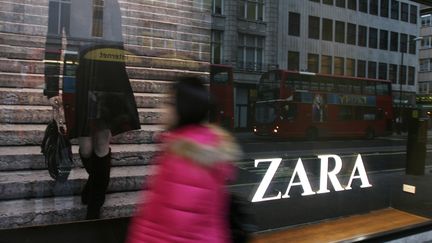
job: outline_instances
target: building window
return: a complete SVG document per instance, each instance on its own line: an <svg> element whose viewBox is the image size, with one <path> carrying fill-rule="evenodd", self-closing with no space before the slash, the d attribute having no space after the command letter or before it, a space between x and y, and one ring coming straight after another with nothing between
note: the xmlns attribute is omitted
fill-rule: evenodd
<svg viewBox="0 0 432 243"><path fill-rule="evenodd" d="M347 26L347 44L356 45L356 25L354 24L348 23Z"/></svg>
<svg viewBox="0 0 432 243"><path fill-rule="evenodd" d="M376 48L374 49L378 48L378 30L375 28L369 28L369 48Z"/></svg>
<svg viewBox="0 0 432 243"><path fill-rule="evenodd" d="M332 74L332 57L330 56L322 55L321 58L321 68L320 73L325 74Z"/></svg>
<svg viewBox="0 0 432 243"><path fill-rule="evenodd" d="M104 4L104 0L93 0L93 9L92 36L97 37L102 37L103 35L103 14Z"/></svg>
<svg viewBox="0 0 432 243"><path fill-rule="evenodd" d="M344 58L342 57L335 57L334 60L334 74L337 75L344 75Z"/></svg>
<svg viewBox="0 0 432 243"><path fill-rule="evenodd" d="M309 0L313 2L318 2L319 4L320 0Z"/></svg>
<svg viewBox="0 0 432 243"><path fill-rule="evenodd" d="M410 35L409 38L409 53L412 54L416 54L416 49L417 41L415 40L415 36Z"/></svg>
<svg viewBox="0 0 432 243"><path fill-rule="evenodd" d="M431 19L432 15L430 14L426 14L428 15L422 15L421 18L421 23L422 27L432 26L431 25Z"/></svg>
<svg viewBox="0 0 432 243"><path fill-rule="evenodd" d="M381 3L380 8L380 16L384 17L388 17L390 15L388 14L389 8L389 0L381 0L380 5Z"/></svg>
<svg viewBox="0 0 432 243"><path fill-rule="evenodd" d="M387 64L385 63L379 63L379 69L378 78L383 80L387 80Z"/></svg>
<svg viewBox="0 0 432 243"><path fill-rule="evenodd" d="M357 9L357 0L348 0L348 9L350 9L356 11Z"/></svg>
<svg viewBox="0 0 432 243"><path fill-rule="evenodd" d="M409 5L406 3L401 2L401 20L407 22L409 21Z"/></svg>
<svg viewBox="0 0 432 243"><path fill-rule="evenodd" d="M243 70L252 71L261 71L262 69L263 54L264 46L264 37L252 35L239 34L238 60L238 68Z"/></svg>
<svg viewBox="0 0 432 243"><path fill-rule="evenodd" d="M396 84L397 82L397 65L393 64L389 64L389 80L391 80L393 84Z"/></svg>
<svg viewBox="0 0 432 243"><path fill-rule="evenodd" d="M407 66L405 65L399 65L399 83L402 84L406 84Z"/></svg>
<svg viewBox="0 0 432 243"><path fill-rule="evenodd" d="M300 36L300 15L299 13L289 12L289 21L288 26L289 30L288 31L289 35L294 36Z"/></svg>
<svg viewBox="0 0 432 243"><path fill-rule="evenodd" d="M421 82L423 83L419 83L419 93L423 93L424 94L428 93L428 82Z"/></svg>
<svg viewBox="0 0 432 243"><path fill-rule="evenodd" d="M357 60L357 77L366 77L366 61L362 60Z"/></svg>
<svg viewBox="0 0 432 243"><path fill-rule="evenodd" d="M369 13L373 15L378 15L378 5L379 1L377 0L370 0L369 5Z"/></svg>
<svg viewBox="0 0 432 243"><path fill-rule="evenodd" d="M318 17L313 16L309 16L309 21L308 26L309 30L308 37L314 39L319 39L320 37L320 18Z"/></svg>
<svg viewBox="0 0 432 243"><path fill-rule="evenodd" d="M48 34L55 35L61 35L63 31L64 30L66 34L69 34L70 28L70 0L57 0L55 1L49 1L49 6L48 29Z"/></svg>
<svg viewBox="0 0 432 243"><path fill-rule="evenodd" d="M319 71L319 55L317 54L308 54L308 72L318 73Z"/></svg>
<svg viewBox="0 0 432 243"><path fill-rule="evenodd" d="M211 49L212 53L211 52L212 63L217 64L218 64L222 63L223 57L223 31L221 31L213 30L212 33L211 45Z"/></svg>
<svg viewBox="0 0 432 243"><path fill-rule="evenodd" d="M384 50L388 50L388 31L384 30L380 30L380 49Z"/></svg>
<svg viewBox="0 0 432 243"><path fill-rule="evenodd" d="M360 26L359 24L358 29L358 44L359 46L363 46L366 47L367 45L367 27L363 26Z"/></svg>
<svg viewBox="0 0 432 243"><path fill-rule="evenodd" d="M417 6L413 5L410 5L410 23L415 24L417 24L418 9Z"/></svg>
<svg viewBox="0 0 432 243"><path fill-rule="evenodd" d="M264 0L239 0L239 16L244 19L255 21L263 21L264 17Z"/></svg>
<svg viewBox="0 0 432 243"><path fill-rule="evenodd" d="M341 43L345 43L345 22L335 21L335 41Z"/></svg>
<svg viewBox="0 0 432 243"><path fill-rule="evenodd" d="M323 0L323 2L324 4L333 5L333 0Z"/></svg>
<svg viewBox="0 0 432 243"><path fill-rule="evenodd" d="M424 48L430 48L431 46L431 36L425 36L427 37L423 37L423 39L421 41L421 47Z"/></svg>
<svg viewBox="0 0 432 243"><path fill-rule="evenodd" d="M402 52L406 53L407 51L407 40L408 42L407 38L408 38L407 34L402 34L401 32L400 37L400 52Z"/></svg>
<svg viewBox="0 0 432 243"><path fill-rule="evenodd" d="M408 69L408 85L414 85L415 83L415 67L411 66L409 66Z"/></svg>
<svg viewBox="0 0 432 243"><path fill-rule="evenodd" d="M346 61L346 74L347 76L351 76L354 77L355 75L355 59L347 58Z"/></svg>
<svg viewBox="0 0 432 243"><path fill-rule="evenodd" d="M428 72L430 69L430 59L428 58L426 59L420 59L419 64L420 62L420 72Z"/></svg>
<svg viewBox="0 0 432 243"><path fill-rule="evenodd" d="M212 0L212 13L216 15L223 15L223 6L224 0Z"/></svg>
<svg viewBox="0 0 432 243"><path fill-rule="evenodd" d="M330 19L323 18L322 25L322 39L325 40L329 41L333 41L333 21Z"/></svg>
<svg viewBox="0 0 432 243"><path fill-rule="evenodd" d="M398 33L396 32L391 32L390 37L390 51L398 51Z"/></svg>
<svg viewBox="0 0 432 243"><path fill-rule="evenodd" d="M359 11L362 12L367 13L368 11L368 0L359 0Z"/></svg>
<svg viewBox="0 0 432 243"><path fill-rule="evenodd" d="M391 18L397 20L399 20L399 1L393 0L391 0Z"/></svg>
<svg viewBox="0 0 432 243"><path fill-rule="evenodd" d="M299 71L299 52L291 51L289 51L288 54L288 70Z"/></svg>
<svg viewBox="0 0 432 243"><path fill-rule="evenodd" d="M345 8L346 4L346 0L336 0L336 6L338 7Z"/></svg>
<svg viewBox="0 0 432 243"><path fill-rule="evenodd" d="M371 78L376 79L376 75L377 63L375 62L368 61L368 78Z"/></svg>

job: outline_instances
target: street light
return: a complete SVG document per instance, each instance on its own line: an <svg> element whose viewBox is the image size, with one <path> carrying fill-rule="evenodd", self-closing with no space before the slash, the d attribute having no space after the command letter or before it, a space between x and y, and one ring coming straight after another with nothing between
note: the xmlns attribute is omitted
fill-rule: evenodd
<svg viewBox="0 0 432 243"><path fill-rule="evenodd" d="M399 85L400 83L399 92L399 111L397 124L398 126L398 133L400 133L402 126L402 84L401 80L402 76L402 69L404 57L404 54L405 50L401 50L401 60L399 74ZM406 47L407 52L409 51L409 47L412 42L418 43L416 42L419 41L423 39L423 37L414 37L416 38L409 39L409 40ZM415 46L415 51L417 48L417 46Z"/></svg>

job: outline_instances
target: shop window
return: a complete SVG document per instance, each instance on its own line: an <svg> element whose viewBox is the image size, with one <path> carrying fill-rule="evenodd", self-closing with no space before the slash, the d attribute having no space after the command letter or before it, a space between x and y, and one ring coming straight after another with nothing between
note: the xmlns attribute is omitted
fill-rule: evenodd
<svg viewBox="0 0 432 243"><path fill-rule="evenodd" d="M300 36L300 15L299 13L289 12L288 34L292 36Z"/></svg>

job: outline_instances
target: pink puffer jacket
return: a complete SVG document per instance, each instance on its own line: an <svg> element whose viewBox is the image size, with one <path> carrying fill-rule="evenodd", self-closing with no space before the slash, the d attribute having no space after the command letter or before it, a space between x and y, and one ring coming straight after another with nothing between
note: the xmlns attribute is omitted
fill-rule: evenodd
<svg viewBox="0 0 432 243"><path fill-rule="evenodd" d="M144 203L139 205L129 227L128 243L202 243L225 243L230 242L228 216L229 204L226 186L227 181L234 178L234 167L230 162L240 157L240 151L230 135L215 126L190 126L178 129L164 136L163 140L164 144L163 152L156 160L159 166L156 174L150 183L149 188L143 195Z"/></svg>

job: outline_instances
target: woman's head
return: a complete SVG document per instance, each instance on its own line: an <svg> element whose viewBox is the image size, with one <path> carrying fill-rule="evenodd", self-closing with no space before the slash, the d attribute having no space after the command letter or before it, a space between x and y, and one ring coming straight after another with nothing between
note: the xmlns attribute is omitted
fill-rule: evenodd
<svg viewBox="0 0 432 243"><path fill-rule="evenodd" d="M177 79L177 81L173 88L174 103L173 107L175 113L170 122L171 127L176 128L192 124L199 124L206 121L209 112L213 105L210 99L210 95L208 91L208 88L204 85L204 81L200 78L195 76L185 76Z"/></svg>

